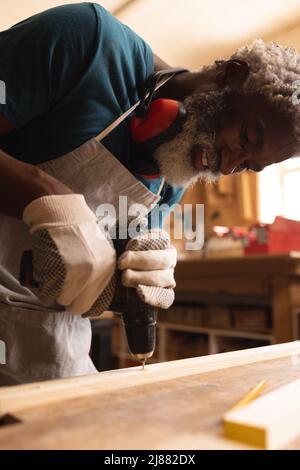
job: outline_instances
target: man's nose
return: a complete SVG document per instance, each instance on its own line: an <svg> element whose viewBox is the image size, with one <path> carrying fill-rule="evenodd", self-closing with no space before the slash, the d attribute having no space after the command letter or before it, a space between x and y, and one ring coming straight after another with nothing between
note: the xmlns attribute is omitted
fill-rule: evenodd
<svg viewBox="0 0 300 470"><path fill-rule="evenodd" d="M224 148L221 153L221 161L220 170L223 175L227 175L241 171L245 158L240 152L232 152L231 150Z"/></svg>

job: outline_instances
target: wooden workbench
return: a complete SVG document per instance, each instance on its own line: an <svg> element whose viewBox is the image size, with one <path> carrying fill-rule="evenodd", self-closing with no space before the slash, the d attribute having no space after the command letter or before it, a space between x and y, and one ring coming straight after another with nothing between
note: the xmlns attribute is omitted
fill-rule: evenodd
<svg viewBox="0 0 300 470"><path fill-rule="evenodd" d="M272 255L261 255L227 258L202 259L192 254L179 260L176 269L175 304L167 311L160 311L159 316L157 345L153 361L160 362L253 347L289 342L300 338L300 251L291 253ZM123 326L118 318L114 323L112 349L114 356L118 358L119 368L132 364L129 354Z"/></svg>
<svg viewBox="0 0 300 470"><path fill-rule="evenodd" d="M0 449L185 449L240 449L242 445L222 438L222 414L262 379L267 379L267 392L300 377L300 342L284 344L152 365L142 371L140 367L106 372L94 375L4 388L0 389L1 415L8 413L21 422L0 426ZM300 439L290 444L289 448L300 448Z"/></svg>
<svg viewBox="0 0 300 470"><path fill-rule="evenodd" d="M296 338L292 328L292 313L294 309L300 307L300 252L292 252L287 254L269 255L260 255L230 258L204 259L199 259L192 257L180 260L176 268L176 302L181 302L197 304L202 302L217 305L251 305L271 308L272 326L269 332L272 344L291 341Z"/></svg>

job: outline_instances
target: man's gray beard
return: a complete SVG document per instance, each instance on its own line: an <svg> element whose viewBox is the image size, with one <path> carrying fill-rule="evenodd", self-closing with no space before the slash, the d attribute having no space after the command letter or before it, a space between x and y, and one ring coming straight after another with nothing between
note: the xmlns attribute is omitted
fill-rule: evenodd
<svg viewBox="0 0 300 470"><path fill-rule="evenodd" d="M157 162L161 173L165 178L166 182L173 186L178 186L185 187L199 180L207 182L216 182L221 175L219 171L219 160L216 147L215 139L216 133L227 116L232 111L229 104L231 95L227 92L198 92L188 97L184 102L187 113L187 117L181 130L176 137L160 146L154 153L154 158ZM200 146L207 159L210 170L199 171L194 167L192 159L192 151L194 146Z"/></svg>

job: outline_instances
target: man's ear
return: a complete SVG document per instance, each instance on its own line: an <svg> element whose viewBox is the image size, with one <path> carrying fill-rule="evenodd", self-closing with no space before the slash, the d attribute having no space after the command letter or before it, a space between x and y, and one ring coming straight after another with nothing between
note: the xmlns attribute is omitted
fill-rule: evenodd
<svg viewBox="0 0 300 470"><path fill-rule="evenodd" d="M217 72L216 79L216 83L219 88L223 88L227 86L236 89L241 87L248 76L250 72L250 68L248 63L244 61L238 60L229 60L224 62L223 62L220 68Z"/></svg>

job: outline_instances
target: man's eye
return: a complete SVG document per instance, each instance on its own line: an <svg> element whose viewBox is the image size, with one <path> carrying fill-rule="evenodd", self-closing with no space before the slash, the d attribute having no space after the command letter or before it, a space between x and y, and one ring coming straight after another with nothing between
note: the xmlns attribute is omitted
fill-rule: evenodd
<svg viewBox="0 0 300 470"><path fill-rule="evenodd" d="M249 142L248 134L247 129L247 125L244 123L241 130L240 139L240 144L243 149L246 147Z"/></svg>

